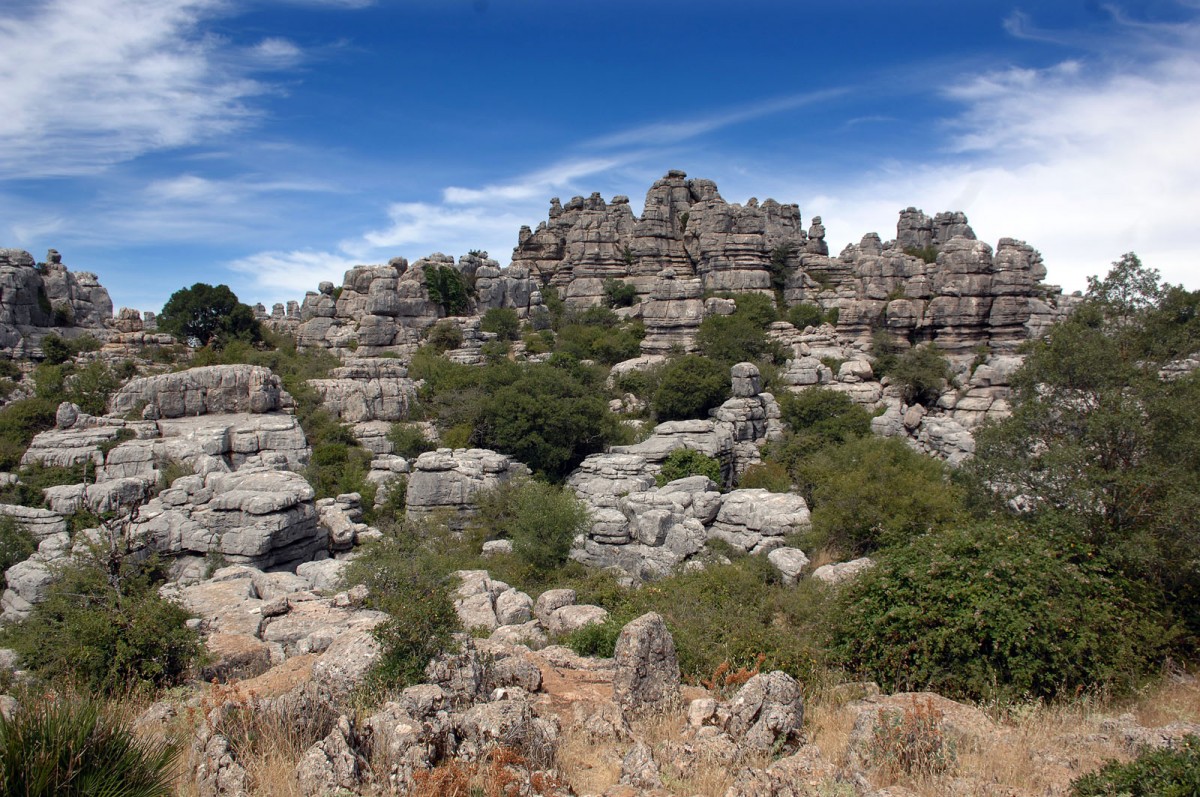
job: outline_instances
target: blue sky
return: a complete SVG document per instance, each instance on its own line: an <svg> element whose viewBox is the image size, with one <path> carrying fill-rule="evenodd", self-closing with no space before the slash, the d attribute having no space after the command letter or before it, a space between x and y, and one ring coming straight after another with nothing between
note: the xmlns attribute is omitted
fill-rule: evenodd
<svg viewBox="0 0 1200 797"><path fill-rule="evenodd" d="M0 246L60 250L68 266L97 272L118 305L157 310L174 289L199 281L229 284L245 302L295 299L354 264L483 248L506 264L521 225L543 221L551 196L628 194L638 210L646 187L672 167L715 180L727 201L770 197L799 204L805 222L822 215L834 252L871 230L891 238L899 209L965 210L981 239L1024 238L1043 252L1051 280L1072 290L1130 249L1172 281L1200 288L1195 254L1200 199L1200 2L1175 0L1031 3L923 0L739 0L609 0L603 4L534 0L4 0L0 16Z"/></svg>

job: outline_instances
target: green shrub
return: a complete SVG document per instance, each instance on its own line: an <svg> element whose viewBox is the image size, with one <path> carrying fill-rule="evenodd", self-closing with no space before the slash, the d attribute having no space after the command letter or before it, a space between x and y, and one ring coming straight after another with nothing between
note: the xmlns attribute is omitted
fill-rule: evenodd
<svg viewBox="0 0 1200 797"><path fill-rule="evenodd" d="M72 358L75 353L67 341L55 334L51 333L43 338L41 342L42 351L46 361L51 364L61 364Z"/></svg>
<svg viewBox="0 0 1200 797"><path fill-rule="evenodd" d="M139 737L126 722L109 715L94 699L60 695L31 697L9 719L0 715L0 794L28 797L84 797L88 795L119 795L123 797L169 797L175 793L174 767L180 748L173 740Z"/></svg>
<svg viewBox="0 0 1200 797"><path fill-rule="evenodd" d="M614 655L616 643L622 629L622 624L611 618L602 623L591 624L578 629L569 634L561 642L568 647L578 655L588 657L610 658Z"/></svg>
<svg viewBox="0 0 1200 797"><path fill-rule="evenodd" d="M94 692L115 694L138 688L157 688L181 683L203 650L198 633L184 625L189 616L183 608L161 597L156 589L166 574L155 559L139 562L123 552L96 549L62 570L43 602L36 604L27 620L0 630L0 644L15 649L26 666L48 681L74 681Z"/></svg>
<svg viewBox="0 0 1200 797"><path fill-rule="evenodd" d="M519 339L520 321L516 311L510 308L493 308L486 311L481 320L481 329L486 332L495 333L500 341L513 341Z"/></svg>
<svg viewBox="0 0 1200 797"><path fill-rule="evenodd" d="M435 304L439 305L446 316L462 315L468 308L469 304L468 287L459 270L446 266L426 266L424 270L425 286L430 299Z"/></svg>
<svg viewBox="0 0 1200 797"><path fill-rule="evenodd" d="M870 351L873 359L872 365L875 376L880 379L890 374L895 367L904 348L886 329L877 329L872 334Z"/></svg>
<svg viewBox="0 0 1200 797"><path fill-rule="evenodd" d="M621 324L615 315L605 308L593 308L577 317L582 322L562 324L559 329L554 347L555 353L569 355L579 360L593 360L609 365L636 357L640 354L640 343L646 333L639 319Z"/></svg>
<svg viewBox="0 0 1200 797"><path fill-rule="evenodd" d="M45 507L44 489L55 486L77 484L87 481L88 468L92 464L88 462L68 467L54 466L47 466L37 463L21 467L18 472L19 480L17 484L6 485L0 489L0 502L32 507Z"/></svg>
<svg viewBox="0 0 1200 797"><path fill-rule="evenodd" d="M744 489L752 489L759 488L778 493L789 493L792 488L791 478L786 469L779 463L769 461L749 466L739 480L738 487Z"/></svg>
<svg viewBox="0 0 1200 797"><path fill-rule="evenodd" d="M392 425L388 437L393 447L394 453L407 459L414 459L422 453L435 450L437 446L436 442L428 440L423 432L417 425L397 423Z"/></svg>
<svg viewBox="0 0 1200 797"><path fill-rule="evenodd" d="M650 399L651 410L659 421L680 420L705 417L709 411L724 402L730 394L731 385L729 368L708 358L695 355L687 355L670 361L655 374L657 385Z"/></svg>
<svg viewBox="0 0 1200 797"><path fill-rule="evenodd" d="M710 315L703 320L697 332L697 344L702 354L728 367L738 362L764 360L782 363L787 356L780 345L767 339L765 327L778 319L775 304L771 297L755 293L747 293L736 296L737 307L732 315Z"/></svg>
<svg viewBox="0 0 1200 797"><path fill-rule="evenodd" d="M212 286L204 283L197 283L189 288L181 289L172 294L158 316L158 329L173 335L182 342L219 350L233 341L257 342L263 339L263 331L251 308L240 301L227 285Z"/></svg>
<svg viewBox="0 0 1200 797"><path fill-rule="evenodd" d="M0 515L0 575L13 565L26 559L36 551L37 547L35 539L31 533L10 516L6 515Z"/></svg>
<svg viewBox="0 0 1200 797"><path fill-rule="evenodd" d="M803 330L807 327L815 327L820 326L824 319L824 315L819 305L808 303L800 303L789 308L786 320L799 330Z"/></svg>
<svg viewBox="0 0 1200 797"><path fill-rule="evenodd" d="M628 307L633 305L637 298L637 290L633 284L610 278L603 281L603 290L606 303L608 307ZM632 260L632 251L628 255Z"/></svg>
<svg viewBox="0 0 1200 797"><path fill-rule="evenodd" d="M809 388L798 393L786 392L779 396L781 418L794 435L810 438L814 444L814 449L869 434L871 417L867 410L852 401L847 394L823 388Z"/></svg>
<svg viewBox="0 0 1200 797"><path fill-rule="evenodd" d="M910 349L902 354L888 373L893 383L899 384L902 388L904 401L909 404L918 403L928 406L936 403L950 376L950 367L948 361L933 344L925 344Z"/></svg>
<svg viewBox="0 0 1200 797"><path fill-rule="evenodd" d="M459 630L459 622L453 606L452 585L428 548L423 547L417 529L401 524L391 535L363 547L362 554L346 569L346 584L365 584L369 589L371 606L389 614L389 618L372 632L382 647L382 654L375 668L374 679L380 687L404 687L425 681L424 671L430 660L439 654L453 649L453 634Z"/></svg>
<svg viewBox="0 0 1200 797"><path fill-rule="evenodd" d="M911 256L916 257L929 264L936 262L938 254L938 248L932 244L924 247L905 247L904 253Z"/></svg>
<svg viewBox="0 0 1200 797"><path fill-rule="evenodd" d="M548 573L565 564L575 537L586 532L590 524L587 508L569 489L553 486L535 480L522 480L502 485L478 497L480 511L475 526L486 538L507 538L513 541L513 552L536 576Z"/></svg>
<svg viewBox="0 0 1200 797"><path fill-rule="evenodd" d="M464 340L461 328L452 322L448 321L441 321L431 327L428 333L427 341L434 351L439 353L454 349L460 348Z"/></svg>
<svg viewBox="0 0 1200 797"><path fill-rule="evenodd" d="M1111 761L1098 771L1077 778L1072 784L1072 797L1192 797L1200 793L1200 737L1186 736L1175 747L1145 750L1133 761L1126 763Z"/></svg>
<svg viewBox="0 0 1200 797"><path fill-rule="evenodd" d="M1124 688L1155 665L1170 638L1152 604L1133 598L1129 586L1113 576L1094 552L1069 535L1043 534L1015 525L983 523L934 531L881 554L879 565L842 588L832 625L832 652L841 663L863 677L878 681L886 691L930 690L953 698L984 699L1049 698L1083 689Z"/></svg>
<svg viewBox="0 0 1200 797"><path fill-rule="evenodd" d="M54 427L58 402L54 399L35 395L34 397L13 401L0 408L0 470L11 471L18 467L22 456L36 434Z"/></svg>
<svg viewBox="0 0 1200 797"><path fill-rule="evenodd" d="M927 531L960 519L963 499L960 490L950 482L948 469L943 463L914 451L898 439L867 436L822 450L797 465L795 474L800 489L812 508L813 542L829 546L848 554L862 554L883 546L900 544Z"/></svg>
<svg viewBox="0 0 1200 797"><path fill-rule="evenodd" d="M94 415L101 415L106 412L108 399L120 386L121 380L107 364L101 361L94 361L75 372L67 381L65 399L78 405L84 412Z"/></svg>
<svg viewBox="0 0 1200 797"><path fill-rule="evenodd" d="M661 471L656 478L660 486L674 480L696 475L706 476L716 484L720 485L724 483L722 476L720 462L693 449L680 448L671 452L663 463Z"/></svg>

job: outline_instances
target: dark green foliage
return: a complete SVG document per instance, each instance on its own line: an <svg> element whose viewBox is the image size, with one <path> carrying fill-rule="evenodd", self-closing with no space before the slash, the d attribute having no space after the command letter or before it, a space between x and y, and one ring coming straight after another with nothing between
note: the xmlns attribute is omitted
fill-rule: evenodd
<svg viewBox="0 0 1200 797"><path fill-rule="evenodd" d="M481 329L485 332L495 333L499 341L513 341L519 339L520 327L520 320L515 310L508 308L491 308L481 318Z"/></svg>
<svg viewBox="0 0 1200 797"><path fill-rule="evenodd" d="M703 320L697 333L697 344L704 355L728 367L738 362L763 360L780 363L786 358L780 345L766 338L766 327L778 318L774 300L765 294L746 293L736 296L737 307L732 315L710 315Z"/></svg>
<svg viewBox="0 0 1200 797"><path fill-rule="evenodd" d="M810 326L817 327L828 320L828 314L824 313L819 305L811 303L799 303L789 308L785 319L800 331Z"/></svg>
<svg viewBox="0 0 1200 797"><path fill-rule="evenodd" d="M947 467L938 461L915 452L899 439L869 437L853 438L842 445L825 448L797 465L795 473L799 485L812 510L814 541L849 554L861 554L880 547L901 544L923 533L959 519L963 507L960 490L951 483Z"/></svg>
<svg viewBox="0 0 1200 797"><path fill-rule="evenodd" d="M878 329L873 332L871 342L871 353L873 360L872 366L875 376L880 379L890 374L894 369L904 348L890 333L883 329Z"/></svg>
<svg viewBox="0 0 1200 797"><path fill-rule="evenodd" d="M718 461L698 451L692 449L680 448L670 453L662 465L662 469L657 478L660 486L674 480L695 475L705 476L718 485L725 483L721 474L721 467Z"/></svg>
<svg viewBox="0 0 1200 797"><path fill-rule="evenodd" d="M348 493L359 493L362 498L362 505L366 508L372 508L377 487L367 479L372 455L364 449L346 432L349 441L328 440L314 445L310 463L305 472L305 477L315 490L317 499Z"/></svg>
<svg viewBox="0 0 1200 797"><path fill-rule="evenodd" d="M930 690L954 698L984 699L1057 696L1082 689L1123 688L1157 664L1168 638L1152 605L1132 598L1136 594L1073 536L1002 523L944 527L881 554L878 566L842 588L834 618L831 649L844 665L862 677L877 680L886 691Z"/></svg>
<svg viewBox="0 0 1200 797"><path fill-rule="evenodd" d="M55 365L64 363L74 355L74 352L67 341L55 334L49 334L44 337L41 342L41 346L46 362Z"/></svg>
<svg viewBox="0 0 1200 797"><path fill-rule="evenodd" d="M361 556L354 561L346 571L346 584L365 584L369 589L371 606L389 614L389 619L375 629L374 634L383 647L382 655L375 669L375 679L380 687L403 687L423 682L425 667L434 656L452 649L454 633L460 629L453 605L451 585L444 569L436 559L436 553L422 542L422 530L400 524L386 537L365 547Z"/></svg>
<svg viewBox="0 0 1200 797"><path fill-rule="evenodd" d="M968 469L983 496L997 495L991 506L1004 510L1004 502L1019 495L1037 515L1078 520L1087 539L1128 576L1160 590L1194 636L1200 635L1200 566L1194 554L1200 538L1200 379L1195 374L1175 379L1161 379L1158 370L1181 351L1194 351L1200 343L1187 292L1157 285L1155 271L1136 268L1136 258L1125 256L1104 280L1091 279L1089 296L1067 320L1055 326L1043 340L1031 345L1024 365L1014 376L1013 414L1008 419L978 431L976 457Z"/></svg>
<svg viewBox="0 0 1200 797"><path fill-rule="evenodd" d="M869 434L871 416L865 409L851 401L846 394L822 388L811 388L798 393L784 392L779 397L782 418L787 425L784 441L770 445L767 454L768 460L783 467L792 478L796 477L803 461L825 448L838 445L851 439Z"/></svg>
<svg viewBox="0 0 1200 797"><path fill-rule="evenodd" d="M738 482L738 487L742 489L766 489L771 492L782 493L789 493L792 489L792 480L786 468L777 462L769 461L758 464L750 465L742 475Z"/></svg>
<svg viewBox="0 0 1200 797"><path fill-rule="evenodd" d="M398 423L393 425L389 433L388 438L393 447L393 452L407 459L414 459L422 453L436 449L436 442L428 440L420 428L411 424L402 424Z"/></svg>
<svg viewBox="0 0 1200 797"><path fill-rule="evenodd" d="M69 327L74 326L75 319L74 310L71 304L67 302L61 302L53 306L52 321L53 326L62 327Z"/></svg>
<svg viewBox="0 0 1200 797"><path fill-rule="evenodd" d="M783 291L788 280L794 272L798 264L796 256L799 246L793 242L785 242L774 247L771 251L768 267L771 277L771 287L778 297L782 298Z"/></svg>
<svg viewBox="0 0 1200 797"><path fill-rule="evenodd" d="M1200 793L1200 737L1188 736L1170 748L1144 750L1134 761L1126 763L1111 761L1098 771L1080 777L1072 783L1072 797L1193 797Z"/></svg>
<svg viewBox="0 0 1200 797"><path fill-rule="evenodd" d="M18 472L19 480L17 484L6 485L0 489L0 502L32 507L41 507L45 505L44 489L55 486L77 484L88 481L88 474L91 462L70 467L48 466L37 463L21 467Z"/></svg>
<svg viewBox="0 0 1200 797"><path fill-rule="evenodd" d="M13 565L26 559L37 550L36 542L32 534L10 516L4 515L0 517L0 574Z"/></svg>
<svg viewBox="0 0 1200 797"><path fill-rule="evenodd" d="M904 401L909 404L918 403L931 407L938 399L950 375L950 367L948 361L932 343L911 348L900 356L888 372L892 382L902 387Z"/></svg>
<svg viewBox="0 0 1200 797"><path fill-rule="evenodd" d="M644 327L639 320L624 322L612 311L603 307L593 307L581 312L569 311L565 313L559 326L554 349L556 353L567 354L579 360L593 360L609 365L636 357L640 354L640 344L645 334Z"/></svg>
<svg viewBox="0 0 1200 797"><path fill-rule="evenodd" d="M109 715L95 699L71 696L31 696L11 718L0 717L0 793L17 797L90 797L94 795L118 795L122 797L169 797L174 794L174 768L180 749L177 743L168 739L139 738L128 724Z"/></svg>
<svg viewBox="0 0 1200 797"><path fill-rule="evenodd" d="M54 427L57 407L59 402L53 398L36 396L13 401L0 408L0 470L9 471L15 470L19 465L20 460L32 439L37 433Z"/></svg>
<svg viewBox="0 0 1200 797"><path fill-rule="evenodd" d="M227 285L212 286L204 283L196 283L192 287L176 291L168 300L158 318L158 327L184 342L219 349L233 341L256 342L262 340L262 330L250 307L242 303Z"/></svg>
<svg viewBox="0 0 1200 797"><path fill-rule="evenodd" d="M923 247L908 247L904 249L905 254L921 259L924 263L932 263L936 262L938 254L937 246L931 245Z"/></svg>
<svg viewBox="0 0 1200 797"><path fill-rule="evenodd" d="M617 435L616 421L608 409L605 395L579 373L545 364L506 369L481 399L474 426L479 445L508 454L525 463L535 472L555 481L565 478L585 456L602 450L606 442Z"/></svg>
<svg viewBox="0 0 1200 797"><path fill-rule="evenodd" d="M568 634L561 642L580 656L610 658L614 655L616 643L623 627L620 623L610 618L602 623L587 625Z"/></svg>
<svg viewBox="0 0 1200 797"><path fill-rule="evenodd" d="M467 286L460 271L447 266L426 266L424 270L426 289L432 302L440 306L445 316L462 315L469 307L469 294Z"/></svg>
<svg viewBox="0 0 1200 797"><path fill-rule="evenodd" d="M603 281L602 287L607 307L628 307L633 305L637 298L637 291L635 285L619 280L610 278ZM632 253L630 253L630 259L632 259Z"/></svg>
<svg viewBox="0 0 1200 797"><path fill-rule="evenodd" d="M458 325L448 321L441 321L429 329L427 341L433 350L440 353L461 347L464 339L462 331Z"/></svg>
<svg viewBox="0 0 1200 797"><path fill-rule="evenodd" d="M687 355L668 362L655 376L657 384L650 398L650 406L656 418L660 421L689 419L706 417L709 411L724 402L729 397L731 386L729 368L708 358L695 355Z"/></svg>
<svg viewBox="0 0 1200 797"><path fill-rule="evenodd" d="M50 586L45 601L36 605L27 620L0 630L0 645L15 648L26 666L48 681L65 680L77 682L93 692L115 694L138 688L158 688L180 683L203 650L198 634L184 625L189 616L180 606L161 597L156 589L166 574L155 560L137 561L119 549L96 549L79 561L62 569L59 579Z"/></svg>
<svg viewBox="0 0 1200 797"><path fill-rule="evenodd" d="M587 509L571 490L532 480L521 480L500 486L479 497L480 513L475 527L488 538L507 538L513 541L513 552L531 571L534 578L548 574L566 563L571 546L576 536L587 531L590 521Z"/></svg>

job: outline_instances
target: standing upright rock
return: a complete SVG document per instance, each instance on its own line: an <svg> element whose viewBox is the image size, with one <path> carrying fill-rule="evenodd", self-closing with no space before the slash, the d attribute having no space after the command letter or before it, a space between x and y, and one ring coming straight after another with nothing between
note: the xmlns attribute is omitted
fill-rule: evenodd
<svg viewBox="0 0 1200 797"><path fill-rule="evenodd" d="M650 612L632 621L622 629L615 648L615 672L613 682L614 700L626 715L644 714L674 708L680 702L680 673L673 639L663 619L658 613Z"/></svg>

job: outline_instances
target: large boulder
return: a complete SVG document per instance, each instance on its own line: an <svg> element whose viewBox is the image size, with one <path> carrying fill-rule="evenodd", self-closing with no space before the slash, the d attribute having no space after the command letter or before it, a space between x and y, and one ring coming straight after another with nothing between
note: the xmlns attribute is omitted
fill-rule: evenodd
<svg viewBox="0 0 1200 797"><path fill-rule="evenodd" d="M614 655L615 669L613 684L614 699L625 714L640 715L669 710L677 706L680 700L680 673L673 639L663 619L659 614L651 612L632 621L623 628L618 638Z"/></svg>

